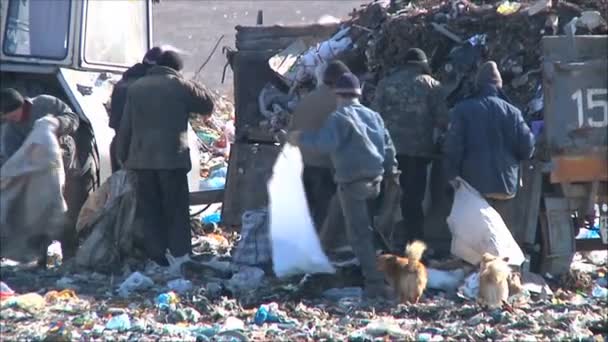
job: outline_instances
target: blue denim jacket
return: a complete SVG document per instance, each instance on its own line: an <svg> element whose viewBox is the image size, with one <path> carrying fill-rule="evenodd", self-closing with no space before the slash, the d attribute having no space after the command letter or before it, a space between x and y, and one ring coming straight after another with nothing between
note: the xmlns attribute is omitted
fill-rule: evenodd
<svg viewBox="0 0 608 342"><path fill-rule="evenodd" d="M304 131L301 136L298 145L329 154L335 170L334 178L337 183L348 183L368 179L372 179L385 174L393 174L397 172L397 162L395 158L395 149L389 134L380 115L374 111L360 104L358 100L354 100L346 105L339 107L335 112L331 113L320 130L316 131Z"/></svg>

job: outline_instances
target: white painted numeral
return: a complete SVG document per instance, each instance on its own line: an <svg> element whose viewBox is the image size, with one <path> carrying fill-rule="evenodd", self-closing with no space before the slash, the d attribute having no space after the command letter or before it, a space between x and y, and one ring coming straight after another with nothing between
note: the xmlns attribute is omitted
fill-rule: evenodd
<svg viewBox="0 0 608 342"><path fill-rule="evenodd" d="M602 120L595 120L592 116L588 116L586 124L591 127L598 128L608 126L608 100L604 99L597 99L597 96L608 95L608 89L604 88L594 88L592 89L587 89L587 109L591 110L598 107L602 108L603 114ZM579 127L585 126L583 95L584 91L581 88L572 94L571 99L577 102L578 122Z"/></svg>

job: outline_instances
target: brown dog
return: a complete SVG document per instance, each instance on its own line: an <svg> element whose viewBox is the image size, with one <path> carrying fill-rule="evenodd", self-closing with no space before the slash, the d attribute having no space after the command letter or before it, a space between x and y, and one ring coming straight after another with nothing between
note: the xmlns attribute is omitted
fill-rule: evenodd
<svg viewBox="0 0 608 342"><path fill-rule="evenodd" d="M397 294L400 303L418 303L419 300L427 284L427 272L425 266L420 261L422 255L427 246L421 241L414 241L406 247L406 257L400 257L390 254L385 254L378 257L377 261L378 269L382 272L384 272L387 279Z"/></svg>
<svg viewBox="0 0 608 342"><path fill-rule="evenodd" d="M507 262L510 259L507 257L501 258L488 253L484 253L480 266L479 283L480 281L478 301L481 304L486 306L491 309L502 307L503 302L507 301L509 294L509 278L511 274L511 270Z"/></svg>

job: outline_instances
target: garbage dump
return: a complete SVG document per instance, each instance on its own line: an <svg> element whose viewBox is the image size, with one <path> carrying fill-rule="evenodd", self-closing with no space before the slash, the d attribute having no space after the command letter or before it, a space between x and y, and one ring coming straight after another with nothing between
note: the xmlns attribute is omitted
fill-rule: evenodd
<svg viewBox="0 0 608 342"><path fill-rule="evenodd" d="M208 91L212 97L215 105L213 114L209 118L204 119L195 115L191 116L190 122L198 138L198 142L200 150L200 181L199 188L191 191L215 190L224 188L227 174L227 162L230 151L230 146L234 141L234 104L227 98L214 91Z"/></svg>
<svg viewBox="0 0 608 342"><path fill-rule="evenodd" d="M372 102L376 83L395 67L403 62L408 49L415 47L423 49L427 53L432 71L446 87L448 105L452 105L471 94L476 65L482 60L489 59L495 60L503 77L504 89L514 104L530 115L542 113L541 71L541 37L549 35L599 35L608 33L608 26L601 14L607 13L608 5L605 1L552 1L546 0L511 2L487 2L481 6L469 1L451 1L428 0L415 2L399 1L376 1L353 11L350 20L343 22L337 32L324 41L308 47L301 41L297 41L270 59L269 64L284 84L284 92L270 82L260 93L260 126L272 130L282 129L289 124L290 115L298 100L315 81L315 67L334 58L340 58L356 70L364 82L364 102Z"/></svg>
<svg viewBox="0 0 608 342"><path fill-rule="evenodd" d="M355 263L334 264L335 274L294 275L277 278L268 264L273 260L268 208L251 208L242 217L247 227L238 234L223 227L219 215L214 213L193 224L191 260L181 263L178 271L127 257L106 273L83 270L76 261L65 260L60 267L38 268L3 261L0 270L0 333L5 340L166 340L207 341L292 340L347 341L402 340L439 341L448 340L599 340L608 336L608 254L604 251L577 254L568 273L560 276L533 273L514 267L509 276L509 297L500 309L487 310L476 302L479 290L479 266L458 259L424 260L430 278L420 303L413 305L400 305L393 299L375 301L364 299L360 271ZM506 90L518 105L525 107L536 100L540 77L539 40L542 35L560 33L580 34L608 32L605 21L589 10L605 14L608 7L605 1L523 1L476 5L464 0L452 1L378 1L353 12L337 33L315 48L299 45L305 64L282 68L288 89L272 89L261 96L266 128L283 128L288 124L289 110L298 97L299 85L313 79L315 69L310 64L339 56L361 62L363 66L365 100L373 97L373 85L401 59L408 48L416 46L428 51L434 71L449 84L454 84L452 100L464 97L469 89L467 77L475 60L487 55L496 60L505 76ZM218 96L215 100L218 111L205 121L190 120L201 142L203 189L218 189L226 175L225 162L230 142L234 136L234 109L228 100Z"/></svg>

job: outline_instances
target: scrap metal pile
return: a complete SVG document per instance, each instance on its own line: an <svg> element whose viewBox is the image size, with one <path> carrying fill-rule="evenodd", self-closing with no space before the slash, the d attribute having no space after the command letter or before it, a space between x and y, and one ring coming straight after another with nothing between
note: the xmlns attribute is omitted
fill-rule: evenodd
<svg viewBox="0 0 608 342"><path fill-rule="evenodd" d="M540 96L541 76L541 37L548 35L571 35L608 34L608 26L602 14L608 13L608 2L599 0L574 0L570 2L557 0L516 1L486 1L481 5L465 0L383 1L379 0L352 11L350 19L342 23L341 31L327 41L317 44L301 55L290 72L297 75L300 86L314 78L314 66L310 65L309 51L316 51L316 62L320 63L333 57L342 59L355 69L365 82L364 102L370 102L373 97L375 84L395 67L402 65L407 49L415 47L423 49L429 57L431 68L436 77L448 85L451 95L448 99L450 105L470 94L473 75L477 64L486 59L491 59L497 62L503 77L505 91L517 106L525 110L533 98ZM343 48L337 56L323 56L324 44L333 40L352 42L348 48ZM527 114L532 114L538 110L531 109ZM291 89L298 87L288 83ZM293 106L285 106L286 112ZM267 99L264 103L275 103ZM336 37L344 34L346 38Z"/></svg>

